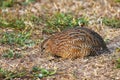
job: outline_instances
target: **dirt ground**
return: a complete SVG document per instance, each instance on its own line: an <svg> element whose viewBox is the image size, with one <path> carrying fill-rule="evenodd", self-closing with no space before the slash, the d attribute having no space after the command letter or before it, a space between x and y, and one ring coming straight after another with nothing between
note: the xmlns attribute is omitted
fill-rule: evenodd
<svg viewBox="0 0 120 80"><path fill-rule="evenodd" d="M115 3L111 0L37 0L39 1L35 3L25 7L17 7L18 14L27 14L26 10L28 10L37 15L51 14L51 15L58 10L61 12L73 12L75 16L76 15L79 16L84 15L88 17L89 17L89 23L88 28L89 28L97 32L105 39L109 39L109 41L107 44L108 47L111 52L110 54L104 54L97 56L91 56L83 58L84 59L66 60L56 59L50 60L51 57L44 57L41 55L40 48L40 44L35 45L34 47L30 48L24 50L25 57L16 59L9 59L1 58L0 61L0 67L11 71L15 70L18 71L23 70L21 69L25 68L29 71L31 70L33 66L37 66L42 68L51 69L57 69L57 70L56 74L51 76L40 79L39 78L36 80L120 80L120 69L118 68L116 68L116 60L120 58L120 51L116 51L116 48L120 48L120 28L111 28L103 24L101 18L106 16L111 18L112 17L119 18L120 20L120 4L116 3ZM37 30L33 33L37 33L33 36L35 37L39 37L40 38L46 36L40 32L43 32L41 31L44 26L44 24L42 24L38 26L39 28L38 32L36 32ZM8 48L8 46L4 45L0 45L0 47L1 55L3 49ZM31 80L33 79L23 78L25 79L20 78L16 78L12 80ZM17 10L15 8L11 8L9 9L8 9L11 13ZM1 32L2 33L3 30L2 29ZM82 10L79 9L82 8ZM17 50L19 51L20 50L16 49ZM8 29L3 29L6 30Z"/></svg>

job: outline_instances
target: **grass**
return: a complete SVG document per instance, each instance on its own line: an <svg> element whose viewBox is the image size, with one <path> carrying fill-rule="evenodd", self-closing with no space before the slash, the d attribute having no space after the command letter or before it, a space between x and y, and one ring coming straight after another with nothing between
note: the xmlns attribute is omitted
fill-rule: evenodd
<svg viewBox="0 0 120 80"><path fill-rule="evenodd" d="M24 0L26 1L22 2L23 5L27 5L31 3L37 1L35 0Z"/></svg>
<svg viewBox="0 0 120 80"><path fill-rule="evenodd" d="M30 20L33 24L39 24L43 21L42 20L40 17L33 15L31 15Z"/></svg>
<svg viewBox="0 0 120 80"><path fill-rule="evenodd" d="M108 38L104 39L104 40L106 44L110 42L110 39L106 39Z"/></svg>
<svg viewBox="0 0 120 80"><path fill-rule="evenodd" d="M15 52L11 49L4 51L4 54L3 52L2 57L6 58L11 59L21 58L23 56L19 53Z"/></svg>
<svg viewBox="0 0 120 80"><path fill-rule="evenodd" d="M0 77L1 75L0 79L1 78L5 80L11 80L15 78L19 78L25 76L26 75L26 71L25 70L20 72L14 72L10 71L0 68Z"/></svg>
<svg viewBox="0 0 120 80"><path fill-rule="evenodd" d="M9 71L2 68L0 68L0 78L4 79L5 80L11 80L15 78L20 78L24 77L24 78L28 77L36 80L36 78L42 78L54 75L55 73L56 75L56 70L50 70L43 68L35 67L34 66L32 70L29 74L29 72L25 70L18 71L20 72L14 71Z"/></svg>
<svg viewBox="0 0 120 80"><path fill-rule="evenodd" d="M116 60L116 68L120 68L120 58ZM118 53L120 52L120 47L117 47L116 50L117 54Z"/></svg>
<svg viewBox="0 0 120 80"><path fill-rule="evenodd" d="M115 0L115 2L119 2L120 4L120 0Z"/></svg>
<svg viewBox="0 0 120 80"><path fill-rule="evenodd" d="M16 0L0 0L0 7L4 8L9 7L13 7L14 4L18 3L23 5L27 5L31 3L37 1L35 0L25 0L22 2L23 1L20 2Z"/></svg>
<svg viewBox="0 0 120 80"><path fill-rule="evenodd" d="M120 52L120 47L117 47L116 50L116 52Z"/></svg>
<svg viewBox="0 0 120 80"><path fill-rule="evenodd" d="M5 32L2 36L1 40L0 41L1 44L16 45L23 46L35 43L30 39L31 33L31 31L28 32L19 32L17 33L13 32L9 33L11 32Z"/></svg>
<svg viewBox="0 0 120 80"><path fill-rule="evenodd" d="M14 19L9 18L11 19L3 19L1 16L0 18L0 25L1 27L5 27L6 29L6 27L18 29L25 29L26 26L25 25L24 20L20 19L12 18Z"/></svg>
<svg viewBox="0 0 120 80"><path fill-rule="evenodd" d="M3 55L2 56L2 57L9 58L13 58L14 57L14 53L13 50L9 50L5 51Z"/></svg>
<svg viewBox="0 0 120 80"><path fill-rule="evenodd" d="M35 66L36 67L33 67L32 71L35 76L41 78L51 76L55 74L56 74L56 69L54 70L49 70L44 68L40 68Z"/></svg>
<svg viewBox="0 0 120 80"><path fill-rule="evenodd" d="M120 58L118 59L117 59L116 63L116 67L119 68L120 68Z"/></svg>
<svg viewBox="0 0 120 80"><path fill-rule="evenodd" d="M105 19L104 17L102 22L106 25L112 28L120 28L120 20L118 19L113 18L109 18L105 17Z"/></svg>
<svg viewBox="0 0 120 80"><path fill-rule="evenodd" d="M42 18L37 16L32 13L27 12L29 13L28 14L22 15L17 14L17 13L11 13L13 12L9 13L9 11L4 11L4 8L3 10L3 14L0 14L0 27L3 28L11 28L16 30L20 30L21 31L27 28L30 29L36 29L34 27L39 25L42 21ZM14 14L14 18L13 15L13 14Z"/></svg>
<svg viewBox="0 0 120 80"><path fill-rule="evenodd" d="M50 33L59 31L63 30L67 28L70 28L75 27L81 25L81 26L86 25L88 25L88 21L87 18L83 17L77 18L71 14L67 13L55 13L54 15L50 16L46 19L46 24L45 22L46 26L44 30L44 32Z"/></svg>
<svg viewBox="0 0 120 80"><path fill-rule="evenodd" d="M12 7L14 3L14 0L0 0L0 7Z"/></svg>

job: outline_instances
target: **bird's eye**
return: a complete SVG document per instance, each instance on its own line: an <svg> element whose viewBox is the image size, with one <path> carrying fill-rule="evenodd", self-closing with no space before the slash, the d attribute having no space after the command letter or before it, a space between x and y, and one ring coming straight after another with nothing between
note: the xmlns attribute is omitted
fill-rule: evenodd
<svg viewBox="0 0 120 80"><path fill-rule="evenodd" d="M46 48L41 48L41 52L43 52L45 49Z"/></svg>
<svg viewBox="0 0 120 80"><path fill-rule="evenodd" d="M43 50L45 49L44 47Z"/></svg>

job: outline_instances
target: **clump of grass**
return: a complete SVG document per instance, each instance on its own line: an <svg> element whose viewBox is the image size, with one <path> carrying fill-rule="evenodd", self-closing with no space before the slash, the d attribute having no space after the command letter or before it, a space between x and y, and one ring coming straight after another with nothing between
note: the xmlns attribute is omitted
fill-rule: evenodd
<svg viewBox="0 0 120 80"><path fill-rule="evenodd" d="M5 51L5 53L3 53L2 57L9 58L13 58L14 57L14 53L13 50L9 50Z"/></svg>
<svg viewBox="0 0 120 80"><path fill-rule="evenodd" d="M4 79L5 80L11 80L15 78L20 78L26 75L26 71L16 72L9 71L4 69L0 68L0 78Z"/></svg>
<svg viewBox="0 0 120 80"><path fill-rule="evenodd" d="M2 27L6 27L4 28L8 27L18 29L25 29L26 26L25 25L24 20L20 19L15 19L15 18L10 20L2 19L4 18L0 17L0 26Z"/></svg>
<svg viewBox="0 0 120 80"><path fill-rule="evenodd" d="M120 58L118 59L117 59L116 63L116 67L119 68L120 68Z"/></svg>
<svg viewBox="0 0 120 80"><path fill-rule="evenodd" d="M2 55L2 57L7 58L13 59L17 58L21 58L23 56L21 54L17 53L10 49L5 51L4 52Z"/></svg>
<svg viewBox="0 0 120 80"><path fill-rule="evenodd" d="M88 20L84 17L77 18L72 15L73 14L61 13L56 13L52 16L49 16L46 21L46 28L43 30L48 33L59 31L60 31L66 28L70 28L75 27L81 25L87 25L88 24Z"/></svg>
<svg viewBox="0 0 120 80"><path fill-rule="evenodd" d="M106 38L104 40L106 44L110 42L110 39Z"/></svg>
<svg viewBox="0 0 120 80"><path fill-rule="evenodd" d="M54 75L55 73L56 75L56 69L54 70L49 70L44 68L34 67L33 67L32 71L35 76L41 78Z"/></svg>
<svg viewBox="0 0 120 80"><path fill-rule="evenodd" d="M35 0L24 0L26 1L22 2L23 5L27 5L31 3L37 1Z"/></svg>
<svg viewBox="0 0 120 80"><path fill-rule="evenodd" d="M5 28L11 28L17 30L23 30L27 28L31 29L29 28L36 29L32 26L37 26L42 22L42 18L35 15L31 13L29 14L22 15L22 16L16 13L14 15L16 16L13 17L13 13L6 12L2 12L4 13L0 14L0 27Z"/></svg>
<svg viewBox="0 0 120 80"><path fill-rule="evenodd" d="M31 3L37 1L35 0L26 0L22 1L12 0L0 0L0 7L6 8L7 7L13 7L14 4L17 3L24 5L27 5Z"/></svg>
<svg viewBox="0 0 120 80"><path fill-rule="evenodd" d="M35 24L38 24L43 21L42 20L40 17L33 15L31 15L30 20L31 22Z"/></svg>
<svg viewBox="0 0 120 80"><path fill-rule="evenodd" d="M116 52L120 52L120 47L117 47L116 50Z"/></svg>
<svg viewBox="0 0 120 80"><path fill-rule="evenodd" d="M27 31L29 32L20 32L16 33L14 32L8 33L10 32L5 32L2 36L1 40L0 41L1 44L16 45L23 46L35 43L30 39L31 33L31 31Z"/></svg>
<svg viewBox="0 0 120 80"><path fill-rule="evenodd" d="M0 0L0 7L12 7L14 3L14 0Z"/></svg>
<svg viewBox="0 0 120 80"><path fill-rule="evenodd" d="M115 2L119 2L120 4L120 0L115 0Z"/></svg>
<svg viewBox="0 0 120 80"><path fill-rule="evenodd" d="M120 28L120 20L119 19L111 18L103 18L103 21L102 22L106 25L112 28Z"/></svg>
<svg viewBox="0 0 120 80"><path fill-rule="evenodd" d="M18 72L19 71L9 71L2 68L0 68L0 79L3 78L1 79L7 80L11 80L17 78L23 79L26 78L30 78L34 80L39 79L37 78L42 78L54 75L55 73L56 75L56 70L49 70L44 68L34 67L33 67L32 71L30 73L26 70L24 70L24 69Z"/></svg>

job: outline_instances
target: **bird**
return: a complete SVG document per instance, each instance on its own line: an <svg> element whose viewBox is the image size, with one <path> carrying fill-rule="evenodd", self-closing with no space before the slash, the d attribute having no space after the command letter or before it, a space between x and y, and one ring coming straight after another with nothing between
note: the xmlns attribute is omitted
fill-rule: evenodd
<svg viewBox="0 0 120 80"><path fill-rule="evenodd" d="M64 59L71 59L82 58L92 55L92 56L94 55L98 55L106 51L107 52L109 52L109 50L106 45L106 44L101 36L96 32L90 29L83 27L74 27L76 28L71 28L64 30L60 32L58 32L52 35L48 38L44 40L41 44L41 52L43 52L43 54L50 54L52 56L56 56L60 57Z"/></svg>

